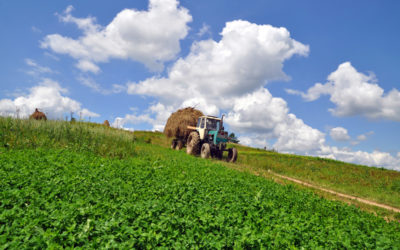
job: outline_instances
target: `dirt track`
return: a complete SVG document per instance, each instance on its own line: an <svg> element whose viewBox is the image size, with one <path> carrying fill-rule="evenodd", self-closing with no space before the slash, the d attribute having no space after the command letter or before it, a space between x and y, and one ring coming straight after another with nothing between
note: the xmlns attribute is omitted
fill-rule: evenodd
<svg viewBox="0 0 400 250"><path fill-rule="evenodd" d="M358 201L359 202L370 205L394 211L395 212L400 213L400 209L394 207L364 199L357 197L341 193L328 189L317 186L301 181L300 180L285 176L275 173L271 171L267 171L271 174L280 178L294 182L302 185L305 186L320 190L334 195L345 198Z"/></svg>

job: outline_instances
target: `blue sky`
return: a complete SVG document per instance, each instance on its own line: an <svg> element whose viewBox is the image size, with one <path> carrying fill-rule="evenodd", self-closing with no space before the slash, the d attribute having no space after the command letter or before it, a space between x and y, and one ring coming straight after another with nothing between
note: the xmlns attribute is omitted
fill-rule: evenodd
<svg viewBox="0 0 400 250"><path fill-rule="evenodd" d="M400 170L399 126L400 118L400 96L397 76L400 54L399 15L400 3L396 1L192 1L185 0L117 1L8 1L0 0L0 24L3 34L0 44L0 114L25 117L37 107L43 110L52 119L63 119L73 111L75 117L98 122L108 120L115 126L137 130L161 130L171 112L188 105L196 106L206 113L216 115L226 114L227 127L238 135L242 143L258 147L274 148L281 152L327 157L345 161Z"/></svg>

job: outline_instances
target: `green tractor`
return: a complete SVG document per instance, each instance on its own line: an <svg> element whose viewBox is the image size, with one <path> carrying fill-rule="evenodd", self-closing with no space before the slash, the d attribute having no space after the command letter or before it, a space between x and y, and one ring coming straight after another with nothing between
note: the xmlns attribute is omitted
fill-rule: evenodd
<svg viewBox="0 0 400 250"><path fill-rule="evenodd" d="M198 120L196 127L189 126L186 128L193 130L189 135L187 141L187 154L196 155L200 154L202 158L207 158L212 157L222 159L223 153L224 151L228 151L228 155L227 162L236 162L238 153L236 148L232 148L226 149L226 143L230 141L228 134L224 129L223 124L223 118L219 118L212 116L200 116Z"/></svg>

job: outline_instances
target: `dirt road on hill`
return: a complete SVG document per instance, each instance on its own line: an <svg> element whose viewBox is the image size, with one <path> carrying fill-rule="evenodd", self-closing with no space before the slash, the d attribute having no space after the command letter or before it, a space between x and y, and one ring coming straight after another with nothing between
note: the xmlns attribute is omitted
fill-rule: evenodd
<svg viewBox="0 0 400 250"><path fill-rule="evenodd" d="M269 170L268 173L269 173L280 178L294 182L299 184L305 186L320 190L334 195L352 200L355 200L361 203L382 208L384 209L391 210L395 212L400 213L400 209L394 207L364 199L357 197L341 193L328 189L313 185L300 180L289 177L275 173Z"/></svg>

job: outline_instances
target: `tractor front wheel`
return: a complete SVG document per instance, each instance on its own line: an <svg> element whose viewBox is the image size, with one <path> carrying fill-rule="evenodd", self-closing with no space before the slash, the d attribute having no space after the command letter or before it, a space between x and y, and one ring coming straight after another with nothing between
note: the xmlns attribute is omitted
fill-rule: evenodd
<svg viewBox="0 0 400 250"><path fill-rule="evenodd" d="M198 155L200 148L200 138L199 134L195 131L194 131L190 133L188 138L187 141L187 146L186 150L187 154L194 155Z"/></svg>
<svg viewBox="0 0 400 250"><path fill-rule="evenodd" d="M228 151L228 156L227 161L232 163L236 162L238 153L237 154L237 149L235 148L230 148Z"/></svg>
<svg viewBox="0 0 400 250"><path fill-rule="evenodd" d="M178 140L176 144L176 145L175 149L177 150L181 150L183 148L184 144L182 140Z"/></svg>
<svg viewBox="0 0 400 250"><path fill-rule="evenodd" d="M175 149L177 145L177 140L175 139L173 139L171 143L171 149Z"/></svg>
<svg viewBox="0 0 400 250"><path fill-rule="evenodd" d="M210 145L208 143L204 143L201 148L201 158L205 158L205 159L210 157Z"/></svg>

